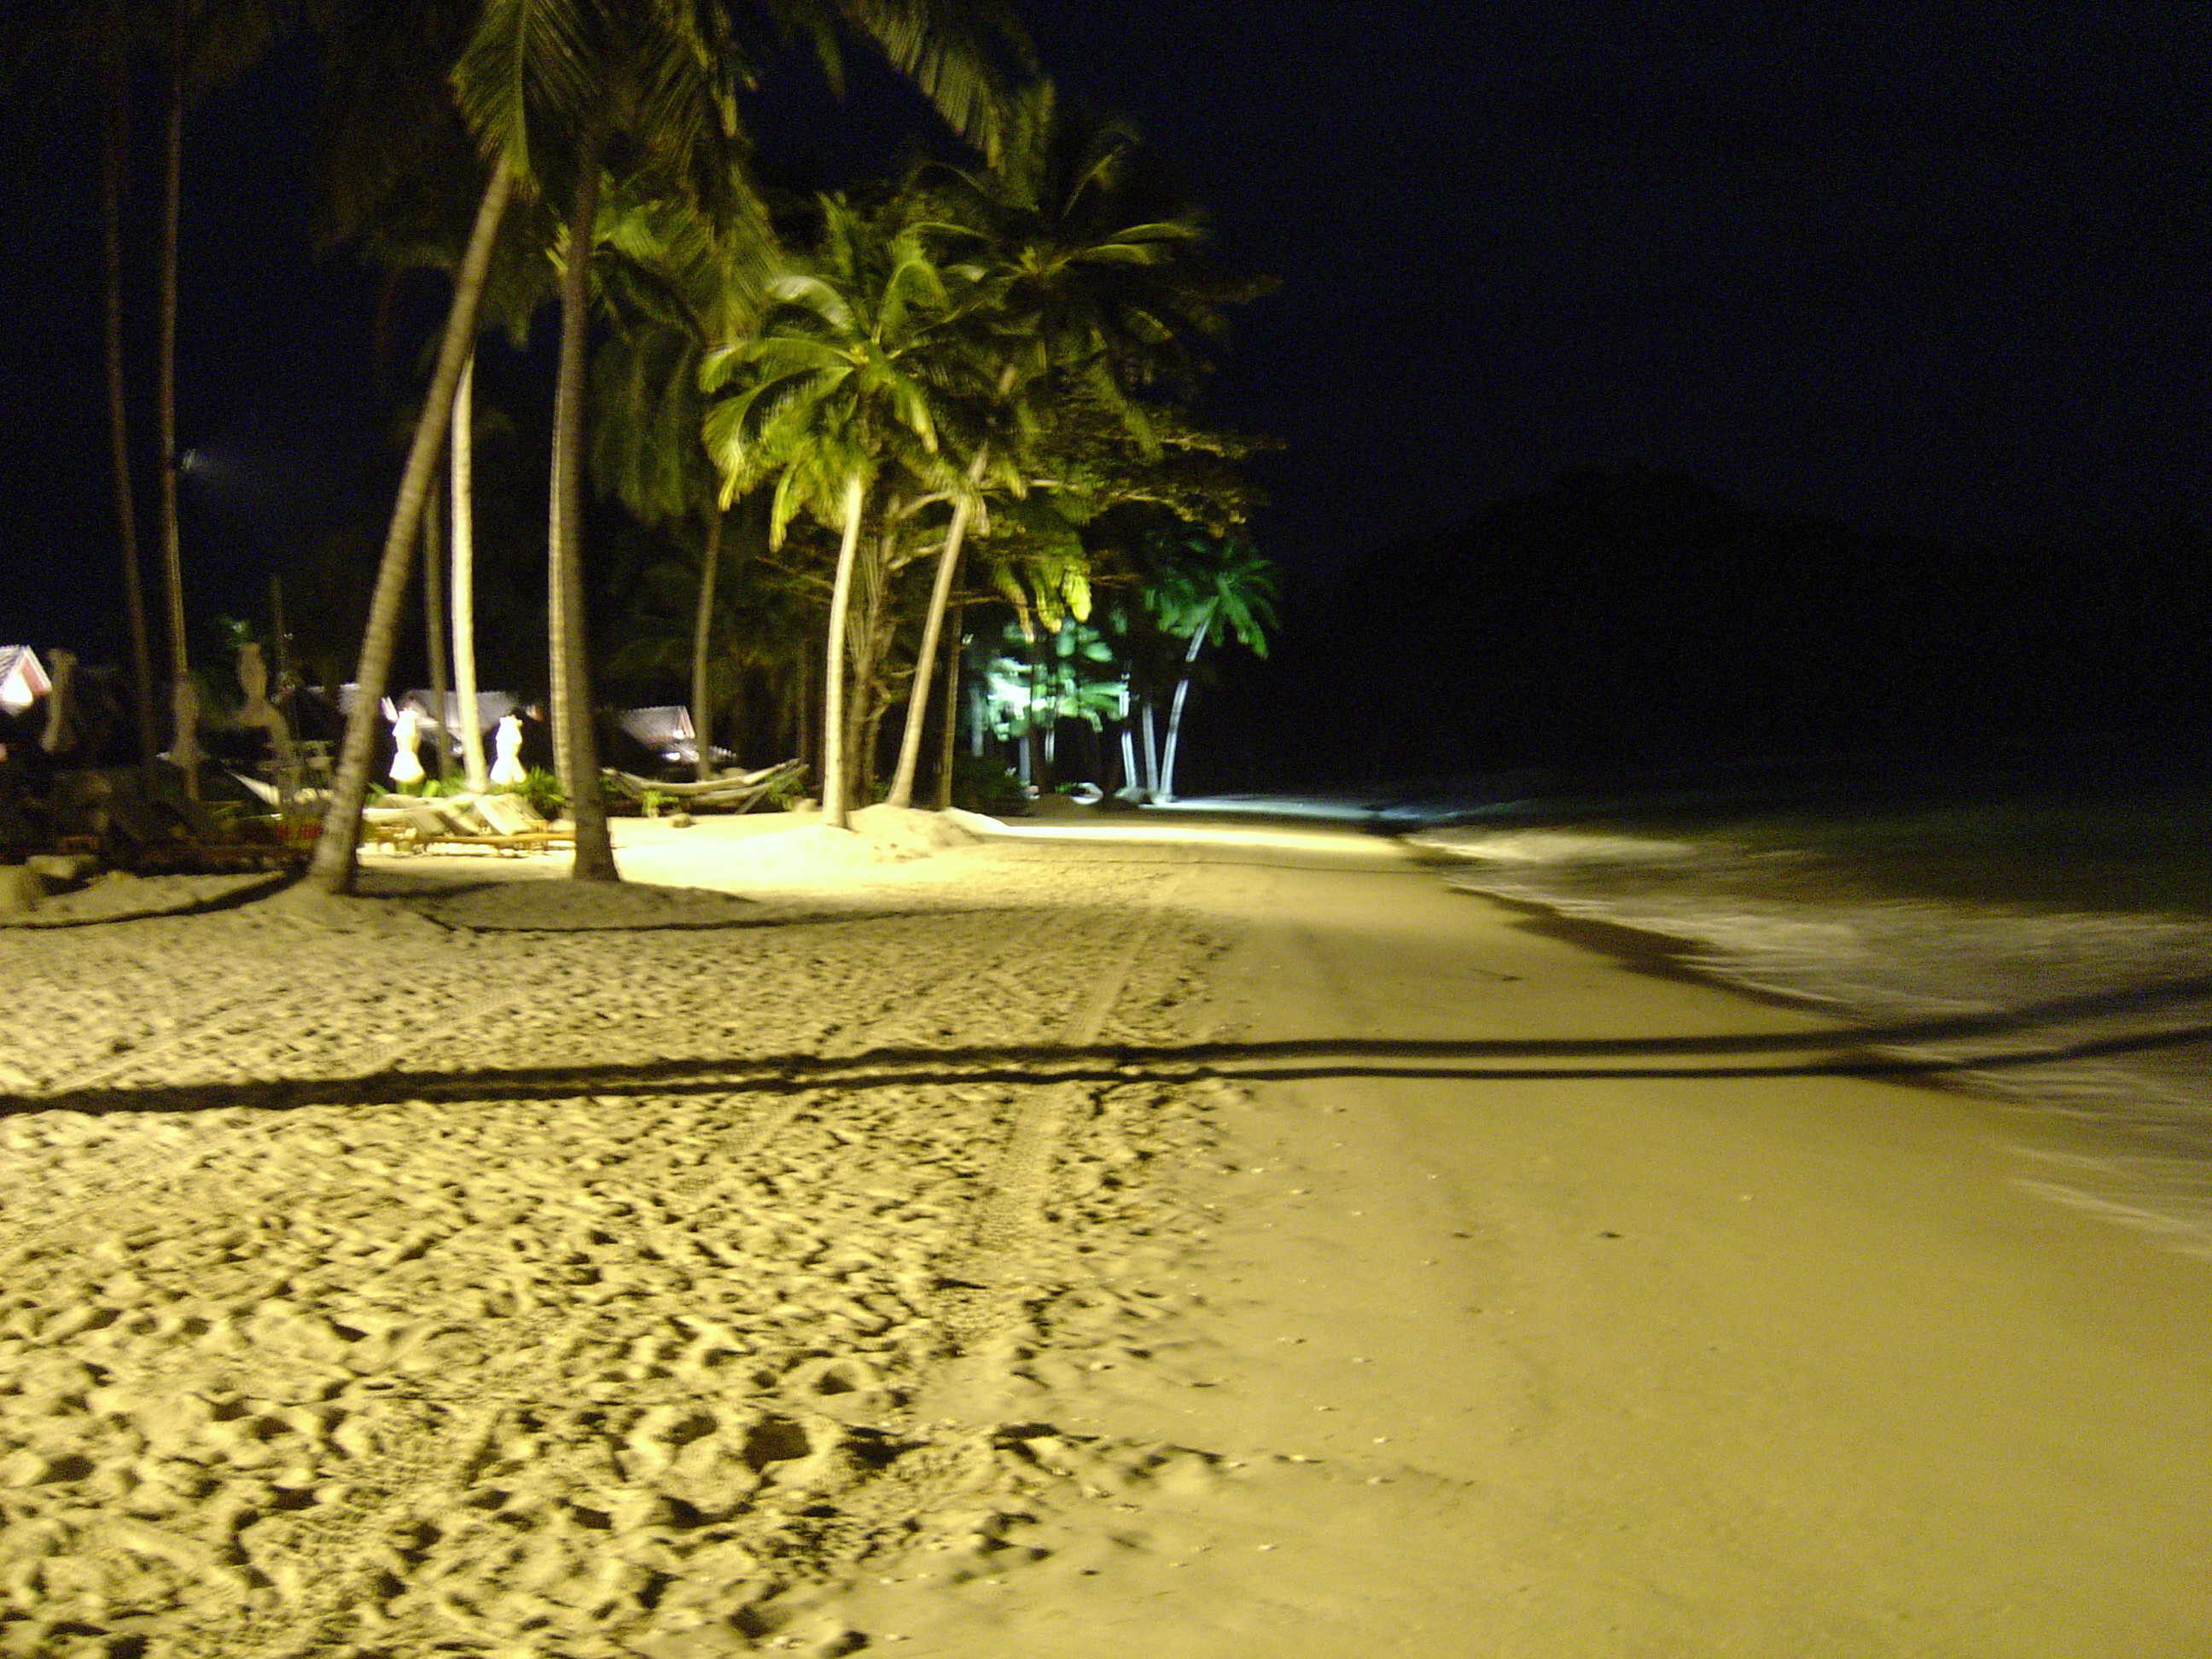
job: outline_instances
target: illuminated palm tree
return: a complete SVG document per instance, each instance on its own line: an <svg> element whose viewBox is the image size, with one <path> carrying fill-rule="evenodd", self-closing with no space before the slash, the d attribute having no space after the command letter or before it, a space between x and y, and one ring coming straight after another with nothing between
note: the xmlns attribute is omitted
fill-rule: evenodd
<svg viewBox="0 0 2212 1659"><path fill-rule="evenodd" d="M729 392L710 404L704 427L708 449L723 477L722 501L771 480L769 543L780 547L793 518L804 510L841 537L831 592L825 650L823 800L828 822L844 828L851 803L847 735L847 626L870 493L887 474L902 470L956 501L970 486L938 441L941 411L932 357L954 345L948 325L954 307L945 278L913 227L883 230L841 198L824 198L822 253L811 269L779 276L769 286L770 304L752 338L713 348L703 361L701 384L708 392Z"/></svg>

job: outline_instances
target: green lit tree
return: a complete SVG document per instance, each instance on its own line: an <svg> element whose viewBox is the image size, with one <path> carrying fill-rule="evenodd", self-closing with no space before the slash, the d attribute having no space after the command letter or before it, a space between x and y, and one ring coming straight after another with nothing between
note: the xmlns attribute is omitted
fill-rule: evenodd
<svg viewBox="0 0 2212 1659"><path fill-rule="evenodd" d="M1276 626L1277 568L1240 537L1217 537L1193 529L1155 538L1148 551L1149 569L1142 589L1145 602L1164 634L1186 642L1174 691L1158 770L1158 798L1174 799L1174 775L1182 724L1194 672L1206 645L1231 638L1264 657L1269 632Z"/></svg>

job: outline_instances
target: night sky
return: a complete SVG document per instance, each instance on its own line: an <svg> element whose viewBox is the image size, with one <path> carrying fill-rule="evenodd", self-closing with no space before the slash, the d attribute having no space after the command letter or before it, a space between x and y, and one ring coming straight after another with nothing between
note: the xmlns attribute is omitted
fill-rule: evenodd
<svg viewBox="0 0 2212 1659"><path fill-rule="evenodd" d="M1032 0L1024 8L1048 66L1068 89L1129 114L1211 209L1224 262L1282 278L1280 293L1247 309L1210 404L1218 419L1288 441L1261 472L1275 503L1255 529L1262 547L1297 568L1326 570L1391 538L1438 526L1582 464L1645 464L1686 471L1752 505L1832 514L1867 527L1976 538L2124 531L2204 505L2210 32L2197 3L1653 6L1582 0L1435 9L1279 0L1262 12L1198 0ZM195 112L187 131L182 428L217 465L191 485L185 560L206 586L248 594L285 538L313 537L369 495L379 416L366 389L370 282L348 257L309 258L308 65L298 50ZM100 646L114 586L100 369L96 178L88 118L12 117L0 137L0 387L12 439L0 457L0 638ZM132 268L149 347L155 102L141 100ZM134 411L150 479L151 396Z"/></svg>

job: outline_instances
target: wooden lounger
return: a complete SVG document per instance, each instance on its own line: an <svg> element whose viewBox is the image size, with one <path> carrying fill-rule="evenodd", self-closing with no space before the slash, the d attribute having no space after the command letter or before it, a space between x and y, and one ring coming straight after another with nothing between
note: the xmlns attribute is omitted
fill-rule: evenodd
<svg viewBox="0 0 2212 1659"><path fill-rule="evenodd" d="M511 854L553 850L574 845L573 826L548 823L517 795L489 794L479 797L386 797L374 807L363 810L373 842L400 853L417 853L443 845Z"/></svg>

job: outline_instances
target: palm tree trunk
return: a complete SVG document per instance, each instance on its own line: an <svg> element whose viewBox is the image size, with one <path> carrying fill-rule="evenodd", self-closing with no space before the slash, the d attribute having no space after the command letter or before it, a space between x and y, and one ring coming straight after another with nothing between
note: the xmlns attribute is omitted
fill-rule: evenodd
<svg viewBox="0 0 2212 1659"><path fill-rule="evenodd" d="M956 503L935 575L911 685L896 767L887 801L898 807L910 807L927 704L927 696L935 656L971 510L971 501L964 498ZM979 482L987 465L988 446L980 449L969 469L970 484Z"/></svg>
<svg viewBox="0 0 2212 1659"><path fill-rule="evenodd" d="M825 821L834 828L848 828L849 806L845 750L845 632L860 526L862 479L857 470L848 477L844 490L842 538L833 586L825 647L824 695L822 718L823 766L823 809Z"/></svg>
<svg viewBox="0 0 2212 1659"><path fill-rule="evenodd" d="M452 715L442 588L444 555L441 538L437 480L433 477L422 521L424 618L431 692L436 719L434 775L441 787L450 781L449 724Z"/></svg>
<svg viewBox="0 0 2212 1659"><path fill-rule="evenodd" d="M1123 787L1133 791L1140 787L1135 758L1129 674L1125 670L1121 684L1119 718L1119 732Z"/></svg>
<svg viewBox="0 0 2212 1659"><path fill-rule="evenodd" d="M714 776L711 735L713 708L709 675L712 624L724 518L719 505L709 511L692 646L691 674L691 705L695 737L695 776L704 782Z"/></svg>
<svg viewBox="0 0 2212 1659"><path fill-rule="evenodd" d="M566 258L561 289L561 341L554 427L554 477L549 531L549 590L557 606L550 645L555 737L574 836L574 879L592 882L618 882L596 757L580 539L583 494L584 377L590 267L599 196L599 146L596 137L588 137L579 147L578 182L567 228Z"/></svg>
<svg viewBox="0 0 2212 1659"><path fill-rule="evenodd" d="M489 787L488 769L480 724L474 623L472 446L474 350L465 359L458 384L451 421L452 574L451 611L457 701L461 720L465 784L471 792L481 793Z"/></svg>
<svg viewBox="0 0 2212 1659"><path fill-rule="evenodd" d="M1164 802L1172 802L1174 771L1179 736L1192 671L1209 633L1212 617L1210 613L1193 637L1186 654L1183 669L1172 700L1161 762L1158 798Z"/></svg>
<svg viewBox="0 0 2212 1659"><path fill-rule="evenodd" d="M851 670L848 734L853 805L866 805L878 800L878 742L881 724L896 695L887 667L898 623L890 591L896 546L898 515L895 501L884 514L884 526L875 544L872 556L856 569L856 599L847 625Z"/></svg>
<svg viewBox="0 0 2212 1659"><path fill-rule="evenodd" d="M106 116L101 172L106 365L111 456L131 652L138 758L143 768L151 768L158 745L154 714L150 653L137 539L124 378L121 206L128 156L129 120L129 70L125 52L115 46L105 67Z"/></svg>
<svg viewBox="0 0 2212 1659"><path fill-rule="evenodd" d="M1143 773L1142 786L1148 796L1158 796L1160 771L1154 706L1148 695L1140 698L1142 741L1139 752Z"/></svg>
<svg viewBox="0 0 2212 1659"><path fill-rule="evenodd" d="M185 100L185 36L187 0L173 0L171 18L168 96L164 137L164 187L160 274L157 380L157 436L161 455L160 512L173 706L180 714L190 705L188 657L182 585L179 518L179 462L175 417L176 336L182 130ZM198 765L183 768L187 800L198 800ZM191 732L180 731L172 738L178 750L188 757L197 751Z"/></svg>
<svg viewBox="0 0 2212 1659"><path fill-rule="evenodd" d="M951 625L947 644L939 751L932 805L941 812L950 808L957 744L963 623L965 607L956 604L951 610Z"/></svg>
<svg viewBox="0 0 2212 1659"><path fill-rule="evenodd" d="M873 763L879 738L881 725L889 710L890 699L887 695L872 698L861 721L856 751L861 761L856 782L856 797L865 804L874 800L878 777Z"/></svg>
<svg viewBox="0 0 2212 1659"><path fill-rule="evenodd" d="M308 878L314 886L331 895L349 892L354 884L362 812L368 782L379 702L386 690L416 530L462 369L474 339L490 253L512 190L512 176L503 161L494 164L459 272L437 362L405 462L380 562L356 675L356 697L348 718L328 805Z"/></svg>

